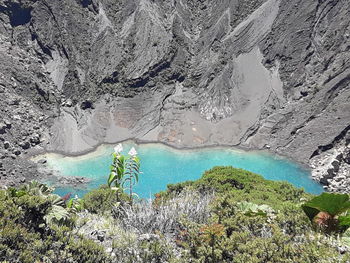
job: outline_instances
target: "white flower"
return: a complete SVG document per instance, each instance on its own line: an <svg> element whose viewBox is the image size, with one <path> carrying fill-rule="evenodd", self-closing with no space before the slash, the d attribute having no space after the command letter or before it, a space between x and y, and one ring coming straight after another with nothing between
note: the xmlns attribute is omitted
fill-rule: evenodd
<svg viewBox="0 0 350 263"><path fill-rule="evenodd" d="M137 155L137 152L133 146L128 153L129 155L134 157L135 156Z"/></svg>
<svg viewBox="0 0 350 263"><path fill-rule="evenodd" d="M114 150L116 154L118 154L122 152L123 151L123 147L121 143L120 143L114 147Z"/></svg>

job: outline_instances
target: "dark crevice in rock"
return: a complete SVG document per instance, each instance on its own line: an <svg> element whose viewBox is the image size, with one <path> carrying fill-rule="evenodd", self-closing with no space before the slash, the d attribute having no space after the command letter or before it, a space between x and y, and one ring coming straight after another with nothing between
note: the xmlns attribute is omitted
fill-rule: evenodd
<svg viewBox="0 0 350 263"><path fill-rule="evenodd" d="M105 77L102 81L103 84L107 83L112 84L118 83L120 81L119 78L119 73L120 72L117 71L113 72L111 76L107 77Z"/></svg>
<svg viewBox="0 0 350 263"><path fill-rule="evenodd" d="M242 143L247 141L250 138L255 136L258 132L260 128L260 125L256 123L255 123L250 127L249 127L245 134L242 136L240 140L240 144L242 144Z"/></svg>
<svg viewBox="0 0 350 263"><path fill-rule="evenodd" d="M132 88L138 88L146 86L148 82L149 82L151 78L155 78L157 76L163 71L169 68L170 68L172 60L172 59L169 61L164 61L156 65L143 77L139 78L135 80L130 81L128 86Z"/></svg>
<svg viewBox="0 0 350 263"><path fill-rule="evenodd" d="M146 78L140 78L133 81L128 85L131 88L138 88L143 87L148 83L149 79L148 75Z"/></svg>
<svg viewBox="0 0 350 263"><path fill-rule="evenodd" d="M92 101L90 100L86 100L82 102L80 107L82 107L80 108L84 110L89 109L94 109L94 106Z"/></svg>
<svg viewBox="0 0 350 263"><path fill-rule="evenodd" d="M45 99L47 102L49 99L49 94L47 92L37 85L36 84L36 89L39 95Z"/></svg>
<svg viewBox="0 0 350 263"><path fill-rule="evenodd" d="M69 56L67 51L65 47L62 45L62 49L64 56L65 54L66 59L70 60L69 59Z"/></svg>
<svg viewBox="0 0 350 263"><path fill-rule="evenodd" d="M315 115L311 115L306 121L294 128L290 134L292 135L290 136L292 136L296 135L298 131L307 125L307 123L308 123L314 119L315 119Z"/></svg>
<svg viewBox="0 0 350 263"><path fill-rule="evenodd" d="M163 72L170 68L175 56L175 53L172 53L169 60L163 60L155 65L146 73L142 76L138 78L130 80L125 80L125 76L122 74L120 74L120 70L117 70L107 77L106 77L100 82L103 84L113 84L120 83L124 84L123 86L134 89L141 88L147 86L151 80L159 76ZM175 73L163 78L166 80L171 80L176 79L181 82L186 78L179 73L175 74ZM151 86L153 85L148 85Z"/></svg>
<svg viewBox="0 0 350 263"><path fill-rule="evenodd" d="M31 31L30 29L32 41L36 40L39 46L43 53L47 55L51 58L53 58L52 55L51 49L43 44L39 39L36 33Z"/></svg>
<svg viewBox="0 0 350 263"><path fill-rule="evenodd" d="M327 91L326 95L327 103L330 100L334 99L338 94L339 93L335 91L339 91L344 88L348 87L348 86L350 83L350 74L344 78L342 79L334 85L331 89Z"/></svg>
<svg viewBox="0 0 350 263"><path fill-rule="evenodd" d="M89 0L78 0L78 1L81 5L83 8L87 8L90 11L96 14L98 13L98 3L95 2L97 1Z"/></svg>
<svg viewBox="0 0 350 263"><path fill-rule="evenodd" d="M169 93L171 94L167 94L162 101L161 105L162 103L162 105L160 109L160 111L162 111L164 107L165 103L165 102L169 97L173 95L173 93Z"/></svg>
<svg viewBox="0 0 350 263"><path fill-rule="evenodd" d="M92 0L81 0L80 2L83 7L86 8L91 4L92 4Z"/></svg>
<svg viewBox="0 0 350 263"><path fill-rule="evenodd" d="M316 156L328 150L333 148L334 145L343 139L344 139L348 131L350 131L350 125L349 125L337 136L334 139L330 144L318 146L318 149L315 151L313 153L310 158L311 159Z"/></svg>
<svg viewBox="0 0 350 263"><path fill-rule="evenodd" d="M64 45L65 41L64 42L65 37L63 36L64 34L62 31L61 27L52 9L48 3L44 0L42 2L49 12L50 13L57 28L57 30L59 34L60 38L59 43L61 43L57 45L58 49L62 51L66 57L68 60L69 58L69 56L67 51Z"/></svg>
<svg viewBox="0 0 350 263"><path fill-rule="evenodd" d="M156 76L161 72L168 68L170 68L170 67L172 60L168 61L162 62L159 64L157 64L151 69L150 73L150 77L152 78Z"/></svg>

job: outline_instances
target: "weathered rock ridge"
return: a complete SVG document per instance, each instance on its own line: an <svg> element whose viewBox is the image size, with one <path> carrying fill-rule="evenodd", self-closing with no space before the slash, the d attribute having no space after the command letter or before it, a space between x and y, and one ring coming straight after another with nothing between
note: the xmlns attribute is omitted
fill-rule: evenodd
<svg viewBox="0 0 350 263"><path fill-rule="evenodd" d="M14 179L9 175L32 168L35 175L35 166L24 158L27 151L40 150L58 151L71 154L89 150L103 142L114 142L130 138L148 141L161 141L177 147L195 147L207 145L232 145L250 148L266 148L315 167L314 177L333 190L349 191L350 176L348 167L350 114L350 4L349 0L247 0L201 1L179 0L166 1L154 0L0 0L0 105L0 155L1 182L24 181L23 177Z"/></svg>

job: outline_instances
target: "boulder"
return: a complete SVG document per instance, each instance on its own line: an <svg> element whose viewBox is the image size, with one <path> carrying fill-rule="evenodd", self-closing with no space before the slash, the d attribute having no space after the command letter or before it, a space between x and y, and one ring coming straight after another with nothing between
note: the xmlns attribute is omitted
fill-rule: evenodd
<svg viewBox="0 0 350 263"><path fill-rule="evenodd" d="M40 143L40 135L36 133L34 134L33 135L30 139L30 142L35 145Z"/></svg>
<svg viewBox="0 0 350 263"><path fill-rule="evenodd" d="M97 235L97 239L101 242L103 242L105 238L105 234L104 233L100 233Z"/></svg>
<svg viewBox="0 0 350 263"><path fill-rule="evenodd" d="M18 149L16 149L12 152L17 156L21 154L21 151Z"/></svg>
<svg viewBox="0 0 350 263"><path fill-rule="evenodd" d="M347 153L347 154L343 156L343 160L348 164L350 164L350 151L348 152Z"/></svg>
<svg viewBox="0 0 350 263"><path fill-rule="evenodd" d="M101 230L95 230L91 232L91 236L96 236L97 240L100 240L98 241L103 242L105 240L106 232L107 231Z"/></svg>
<svg viewBox="0 0 350 263"><path fill-rule="evenodd" d="M47 160L45 159L41 159L37 162L40 164L46 164L47 162Z"/></svg>
<svg viewBox="0 0 350 263"><path fill-rule="evenodd" d="M21 99L19 98L16 98L12 99L9 103L9 105L19 105L21 101Z"/></svg>
<svg viewBox="0 0 350 263"><path fill-rule="evenodd" d="M90 100L86 100L82 102L80 107L82 107L80 108L84 110L89 109L94 109L94 106L92 101Z"/></svg>
<svg viewBox="0 0 350 263"><path fill-rule="evenodd" d="M328 169L326 174L324 174L320 180L320 183L324 185L328 185L329 183L329 181L327 180L333 179L335 177L334 170L335 169L331 168L329 169Z"/></svg>
<svg viewBox="0 0 350 263"><path fill-rule="evenodd" d="M61 104L63 105L61 106L72 107L73 103L71 99L68 99Z"/></svg>
<svg viewBox="0 0 350 263"><path fill-rule="evenodd" d="M0 134L2 134L6 133L6 129L7 127L5 123L0 123Z"/></svg>
<svg viewBox="0 0 350 263"><path fill-rule="evenodd" d="M19 146L23 149L29 149L30 147L30 143L27 141L21 141L23 142L19 143Z"/></svg>
<svg viewBox="0 0 350 263"><path fill-rule="evenodd" d="M4 148L7 149L10 147L10 143L8 141L4 141Z"/></svg>
<svg viewBox="0 0 350 263"><path fill-rule="evenodd" d="M6 120L3 122L5 123L7 128L10 129L11 129L12 125L12 123L10 121Z"/></svg>
<svg viewBox="0 0 350 263"><path fill-rule="evenodd" d="M334 169L333 173L334 172L338 172L340 167L340 162L337 160L336 160L331 163Z"/></svg>

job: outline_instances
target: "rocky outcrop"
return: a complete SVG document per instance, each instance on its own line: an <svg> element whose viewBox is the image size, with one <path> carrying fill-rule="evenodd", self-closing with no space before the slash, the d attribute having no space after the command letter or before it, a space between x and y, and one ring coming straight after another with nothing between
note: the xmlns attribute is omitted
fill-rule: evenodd
<svg viewBox="0 0 350 263"><path fill-rule="evenodd" d="M333 140L331 144L319 146L317 150L313 154L310 163L313 170L312 177L324 184L326 189L330 191L335 191L347 193L350 193L350 126L348 126L342 133Z"/></svg>
<svg viewBox="0 0 350 263"><path fill-rule="evenodd" d="M179 147L194 147L206 145L237 145L249 148L266 148L305 164L318 162L314 154L322 145L332 145L327 151L342 152L346 151L333 141L350 125L349 91L350 75L349 16L350 2L346 0L333 1L289 0L200 1L178 0L169 1L149 0L66 0L58 1L0 0L0 54L5 60L0 66L0 91L1 101L0 138L8 160L22 159L26 151L42 149L67 153L77 153L88 150L103 142L114 142L130 138L148 141L160 141ZM314 177L324 183L327 177L318 175ZM338 171L332 171L338 175L346 161L342 161ZM327 159L321 152L317 158ZM5 121L13 124L9 130ZM329 185L329 189L342 189Z"/></svg>

